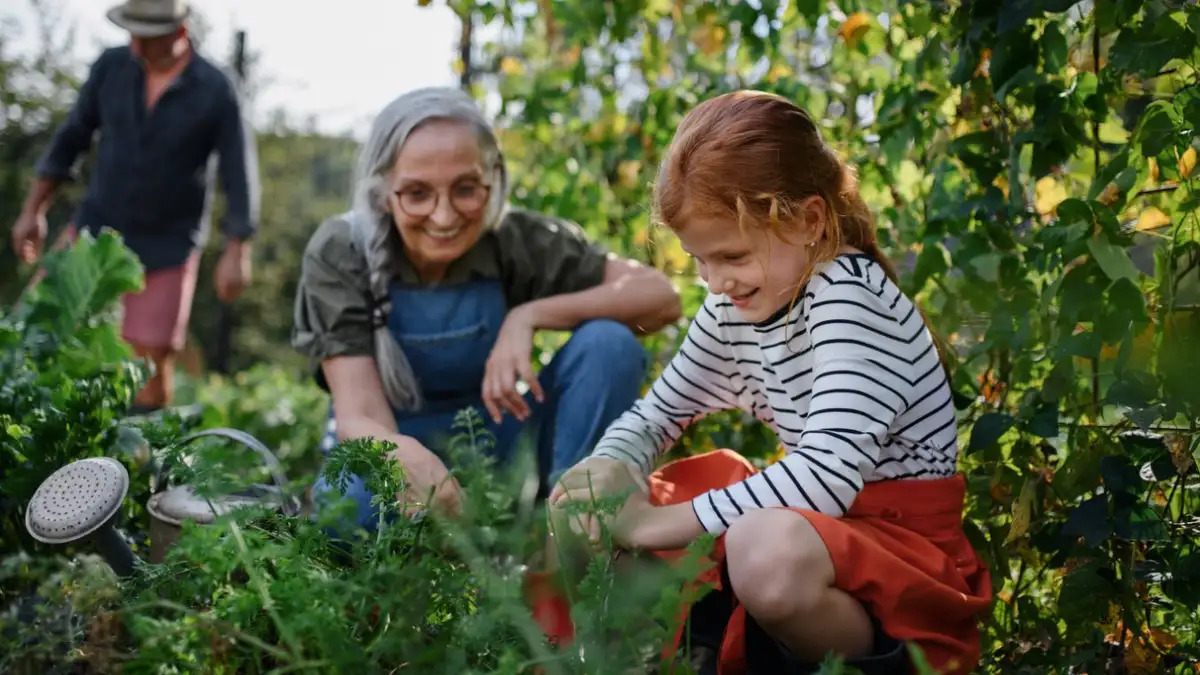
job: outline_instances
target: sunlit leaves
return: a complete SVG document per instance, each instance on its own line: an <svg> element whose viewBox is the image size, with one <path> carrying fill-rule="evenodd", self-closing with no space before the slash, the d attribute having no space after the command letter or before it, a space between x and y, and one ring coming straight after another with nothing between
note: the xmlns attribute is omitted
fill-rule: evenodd
<svg viewBox="0 0 1200 675"><path fill-rule="evenodd" d="M1196 9L1158 0L1005 0L965 3L802 2L640 3L636 17L628 5L554 8L564 34L577 34L587 75L563 88L564 63L533 59L503 96L525 107L510 126L525 139L520 198L526 206L562 208L596 233L676 275L696 305L691 266L661 229L623 234L620 224L642 229L654 169L682 116L699 101L733 88L754 87L779 92L810 109L830 144L857 169L862 193L877 214L880 238L902 267L902 282L956 349L954 392L964 436L962 465L974 492L1000 486L972 512L1007 593L1019 560L1031 569L1072 560L1062 597L1028 571L1012 607L1020 616L989 635L1034 672L1052 671L1060 662L1020 651L1049 637L1066 637L1057 610L1075 619L1133 597L1124 583L1128 562L1117 555L1122 535L1145 537L1141 511L1094 498L1104 459L1127 451L1110 440L1109 425L1140 426L1187 422L1200 410L1200 376L1193 365L1192 311L1164 309L1188 293L1186 246L1195 242L1195 138L1200 122L1200 84L1190 62L1200 22ZM690 431L684 448L710 448L715 438L741 442L743 452L768 457L778 444L758 444L745 419L720 417ZM539 46L527 38L521 49L535 54ZM1069 634L1082 642L1086 628Z"/></svg>
<svg viewBox="0 0 1200 675"><path fill-rule="evenodd" d="M1128 253L1124 248L1113 243L1102 234L1089 238L1088 243L1088 248L1096 261L1107 276L1112 280L1123 279L1129 279L1136 280L1141 274L1133 264Z"/></svg>
<svg viewBox="0 0 1200 675"><path fill-rule="evenodd" d="M1112 65L1122 71L1142 76L1154 76L1174 60L1188 57L1197 46L1195 29L1189 25L1189 20L1183 12L1173 12L1158 18L1148 17L1136 26L1123 25L1111 52L1110 59Z"/></svg>
<svg viewBox="0 0 1200 675"><path fill-rule="evenodd" d="M1137 132L1137 140L1144 156L1151 157L1157 156L1175 143L1177 136L1177 128L1183 120L1172 103L1168 101L1155 101L1149 105L1143 113Z"/></svg>

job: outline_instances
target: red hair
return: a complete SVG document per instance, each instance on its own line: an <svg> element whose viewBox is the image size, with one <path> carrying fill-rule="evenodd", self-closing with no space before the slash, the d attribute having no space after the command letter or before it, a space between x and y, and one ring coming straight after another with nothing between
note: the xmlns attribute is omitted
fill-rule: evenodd
<svg viewBox="0 0 1200 675"><path fill-rule="evenodd" d="M786 231L795 229L802 202L814 196L822 198L826 216L823 230L812 248L807 274L822 262L835 258L842 246L854 247L876 261L892 281L899 285L897 270L878 245L874 216L859 193L857 175L822 138L819 129L807 111L783 97L765 92L744 90L721 95L704 101L686 114L666 152L654 189L655 219L673 230L680 230L693 218L717 219L768 229L786 242ZM948 376L951 372L947 345L928 327Z"/></svg>
<svg viewBox="0 0 1200 675"><path fill-rule="evenodd" d="M878 247L873 215L859 193L856 174L822 139L816 124L805 110L782 97L759 91L735 91L704 101L686 115L667 150L653 191L657 221L677 231L693 218L724 219L737 224L768 228L786 241L786 230L793 229L801 202L816 195L823 200L826 212L825 227L813 248L811 266L834 257L842 246L852 246L876 260L895 283L898 279L894 266Z"/></svg>

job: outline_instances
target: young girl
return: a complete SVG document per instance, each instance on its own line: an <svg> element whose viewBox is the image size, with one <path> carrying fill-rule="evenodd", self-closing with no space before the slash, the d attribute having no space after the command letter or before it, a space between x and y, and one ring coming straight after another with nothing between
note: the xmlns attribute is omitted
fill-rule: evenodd
<svg viewBox="0 0 1200 675"><path fill-rule="evenodd" d="M965 480L956 470L956 421L947 375L923 316L896 285L896 274L875 241L874 225L851 172L824 142L807 112L777 95L742 91L707 100L686 116L666 154L654 193L659 219L676 233L711 289L680 350L646 396L610 426L591 456L566 473L550 495L552 505L639 485L610 526L621 546L670 554L706 532L721 535L715 556L720 565L711 580L730 595L735 609L716 643L723 675L770 662L770 672L809 672L831 651L869 674L907 671L905 642L917 643L936 670L964 674L976 668L980 654L978 615L991 604L990 577L965 537L961 525ZM690 422L713 411L739 408L774 428L788 455L760 472L735 453L722 451L680 460L652 474L656 456L673 445ZM598 525L591 519L585 527L596 537Z"/></svg>

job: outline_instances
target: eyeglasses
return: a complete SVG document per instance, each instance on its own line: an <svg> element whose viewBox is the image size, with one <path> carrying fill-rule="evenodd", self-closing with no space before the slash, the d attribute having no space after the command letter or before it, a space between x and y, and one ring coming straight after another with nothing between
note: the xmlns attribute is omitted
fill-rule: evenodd
<svg viewBox="0 0 1200 675"><path fill-rule="evenodd" d="M441 192L425 185L411 185L395 192L401 211L406 215L415 218L427 217L434 213L440 201ZM478 216L487 205L490 195L490 186L475 182L459 183L451 188L449 197L451 205L460 216L467 218Z"/></svg>

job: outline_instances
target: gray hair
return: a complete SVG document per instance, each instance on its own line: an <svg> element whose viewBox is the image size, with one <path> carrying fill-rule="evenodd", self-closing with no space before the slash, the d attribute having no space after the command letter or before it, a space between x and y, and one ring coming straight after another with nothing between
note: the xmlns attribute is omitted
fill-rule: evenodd
<svg viewBox="0 0 1200 675"><path fill-rule="evenodd" d="M352 211L348 214L359 250L363 250L369 271L370 291L374 304L372 316L376 361L384 391L390 404L397 410L414 411L423 407L423 396L408 359L386 326L386 316L391 310L389 286L397 271L396 261L404 254L394 221L387 209L390 174L405 141L421 124L436 119L464 122L472 128L478 139L485 182L492 186L483 222L484 230L495 228L503 219L508 197L507 171L498 141L489 122L482 114L473 98L459 89L434 87L415 90L396 98L375 117L368 139L360 148L354 175Z"/></svg>

